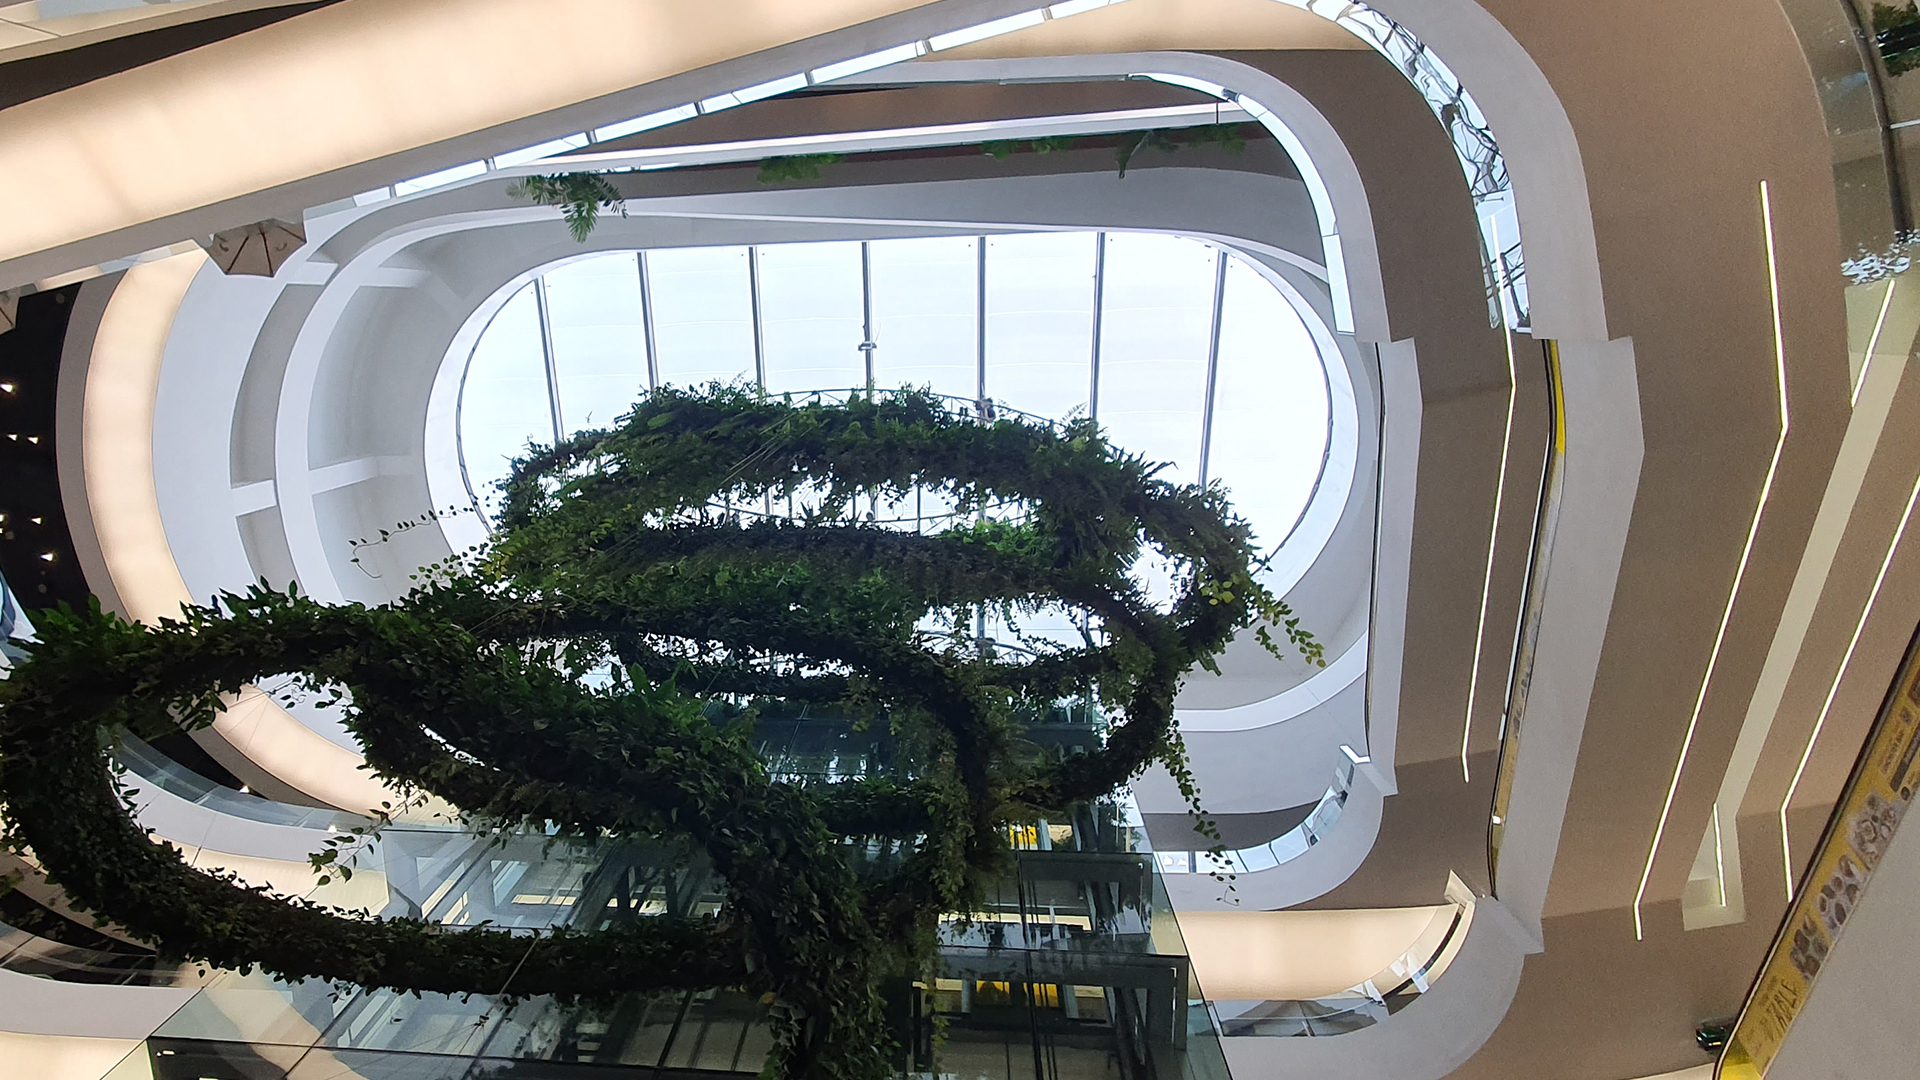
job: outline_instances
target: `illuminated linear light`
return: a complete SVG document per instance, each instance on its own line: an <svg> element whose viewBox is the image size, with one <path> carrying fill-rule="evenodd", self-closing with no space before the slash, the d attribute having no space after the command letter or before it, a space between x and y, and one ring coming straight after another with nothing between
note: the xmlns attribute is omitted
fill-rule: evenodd
<svg viewBox="0 0 1920 1080"><path fill-rule="evenodd" d="M690 102L672 108L658 111L593 129L593 134L596 141L606 142L628 135L676 123L698 115L698 109Z"/></svg>
<svg viewBox="0 0 1920 1080"><path fill-rule="evenodd" d="M703 99L699 103L699 110L702 114L715 112L801 89L808 85L806 74L794 74L764 82L735 91Z"/></svg>
<svg viewBox="0 0 1920 1080"><path fill-rule="evenodd" d="M1898 279L1891 277L1887 279L1888 286L1864 355L1859 377L1852 389L1851 404L1856 407L1890 308L1891 301Z"/></svg>
<svg viewBox="0 0 1920 1080"><path fill-rule="evenodd" d="M1491 592L1491 581L1494 570L1497 537L1502 513L1505 479L1508 469L1512 433L1517 402L1517 371L1512 346L1511 314L1507 304L1508 281L1505 263L1499 254L1501 250L1497 221L1488 219L1494 238L1494 259L1500 287L1501 332L1505 347L1509 378L1509 399L1490 531L1485 574L1463 726L1460 761L1462 766L1463 782L1470 784L1469 742Z"/></svg>
<svg viewBox="0 0 1920 1080"><path fill-rule="evenodd" d="M928 41L932 51L942 51L1038 25L1047 19L1043 9L1035 9L948 33L933 36Z"/></svg>
<svg viewBox="0 0 1920 1080"><path fill-rule="evenodd" d="M929 52L951 48L1115 4L1123 0L1068 0L1060 3L915 42L908 43L734 91L593 129L591 141L607 141L784 93L915 59ZM571 141L582 138L579 134L495 157L494 167L508 167L580 147Z"/></svg>
<svg viewBox="0 0 1920 1080"><path fill-rule="evenodd" d="M488 171L485 160L464 163L422 176L400 181L393 185L396 195L413 194L483 175Z"/></svg>
<svg viewBox="0 0 1920 1080"><path fill-rule="evenodd" d="M1047 10L1051 18L1060 19L1120 2L1122 0L1064 0L1064 2L1052 4Z"/></svg>
<svg viewBox="0 0 1920 1080"><path fill-rule="evenodd" d="M913 59L925 53L927 46L919 42L913 42L814 69L808 73L814 84L830 82L842 78Z"/></svg>
<svg viewBox="0 0 1920 1080"><path fill-rule="evenodd" d="M1779 432L1731 588L1702 677L1682 746L1672 775L1633 904L1636 941L1645 940L1641 908L1657 854L1721 650L1777 472L1790 426L1790 419L1784 357L1784 341L1775 239L1768 181L1762 180L1759 187L1766 249L1779 407Z"/></svg>
<svg viewBox="0 0 1920 1080"><path fill-rule="evenodd" d="M1854 629L1849 643L1834 677L1780 808L1781 842L1788 901L1793 898L1796 884L1787 825L1788 808L1807 767L1815 744L1827 720L1841 684L1863 635L1864 630L1920 496L1920 479L1916 479L1898 527L1888 547L1869 595Z"/></svg>
<svg viewBox="0 0 1920 1080"><path fill-rule="evenodd" d="M581 132L494 156L492 160L494 168L506 168L555 155L569 150L580 149L590 144L588 134Z"/></svg>

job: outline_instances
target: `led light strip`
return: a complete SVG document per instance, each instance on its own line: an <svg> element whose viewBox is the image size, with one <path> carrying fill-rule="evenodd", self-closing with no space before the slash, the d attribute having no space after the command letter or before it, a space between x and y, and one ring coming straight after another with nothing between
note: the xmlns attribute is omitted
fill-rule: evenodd
<svg viewBox="0 0 1920 1080"><path fill-rule="evenodd" d="M362 206L382 199L420 193L507 167L537 160L731 108L944 51L1119 3L1124 0L1068 0L881 50L625 120L441 170L356 196L353 200Z"/></svg>
<svg viewBox="0 0 1920 1080"><path fill-rule="evenodd" d="M1859 617L1844 655L1827 692L1822 708L1801 755L1792 780L1780 805L1781 845L1788 901L1794 898L1796 881L1787 825L1788 807L1805 772L1815 745L1829 715L1844 677L1849 667L1896 553L1909 523L1916 504L1920 499L1920 479L1917 479L1907 502L1898 527L1888 547L1867 600Z"/></svg>
<svg viewBox="0 0 1920 1080"><path fill-rule="evenodd" d="M1469 743L1491 591L1491 581L1495 565L1496 545L1501 516L1517 400L1517 372L1512 346L1512 314L1508 309L1506 272L1504 264L1499 264L1501 294L1499 298L1502 315L1501 333L1505 348L1509 378L1509 397L1490 533L1482 600L1480 607L1462 735L1460 759L1464 783L1470 783ZM1487 222L1498 247L1498 222L1489 218Z"/></svg>
<svg viewBox="0 0 1920 1080"><path fill-rule="evenodd" d="M1703 675L1683 742L1666 795L1633 904L1636 940L1645 940L1641 908L1658 851L1709 688L1777 472L1790 425L1784 354L1784 343L1775 239L1768 181L1762 180L1759 186L1767 260L1779 406L1779 432L1730 592Z"/></svg>
<svg viewBox="0 0 1920 1080"><path fill-rule="evenodd" d="M1857 407L1860 394L1865 382L1886 321L1895 289L1898 281L1898 277L1889 277L1887 281L1887 289L1864 355L1859 376L1852 389L1851 404Z"/></svg>

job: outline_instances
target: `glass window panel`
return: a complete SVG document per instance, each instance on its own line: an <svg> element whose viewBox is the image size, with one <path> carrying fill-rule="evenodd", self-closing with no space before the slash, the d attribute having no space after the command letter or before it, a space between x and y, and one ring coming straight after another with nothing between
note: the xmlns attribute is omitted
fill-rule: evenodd
<svg viewBox="0 0 1920 1080"><path fill-rule="evenodd" d="M1325 377L1313 338L1290 304L1257 270L1237 258L1230 261L1226 286L1208 476L1226 484L1236 510L1254 527L1256 543L1269 550L1283 541L1296 521L1317 482L1328 444L1328 404Z"/></svg>
<svg viewBox="0 0 1920 1080"><path fill-rule="evenodd" d="M877 241L870 244L875 330L875 386L886 389L909 385L971 400L977 395L977 241L970 237L931 238Z"/></svg>
<svg viewBox="0 0 1920 1080"><path fill-rule="evenodd" d="M1112 442L1153 462L1170 463L1159 475L1172 483L1196 482L1217 254L1214 248L1186 238L1147 234L1111 234L1106 254L1098 418Z"/></svg>
<svg viewBox="0 0 1920 1080"><path fill-rule="evenodd" d="M689 387L717 380L727 382L754 377L753 336L747 254L745 247L659 249L647 253L661 383Z"/></svg>
<svg viewBox="0 0 1920 1080"><path fill-rule="evenodd" d="M534 287L530 284L511 297L480 336L470 359L461 390L459 424L462 454L471 489L489 511L499 503L495 484L507 476L511 459L524 453L529 440L550 444L553 436Z"/></svg>
<svg viewBox="0 0 1920 1080"><path fill-rule="evenodd" d="M1039 233L990 237L987 241L987 395L999 404L1058 421L1086 411L1090 377L1095 233Z"/></svg>
<svg viewBox="0 0 1920 1080"><path fill-rule="evenodd" d="M772 393L858 388L865 385L865 362L858 348L863 334L860 245L856 242L771 245L759 250L761 296L767 388Z"/></svg>
<svg viewBox="0 0 1920 1080"><path fill-rule="evenodd" d="M645 336L636 257L630 251L585 259L558 267L544 274L563 423L568 434L587 428L606 428L627 411L647 390Z"/></svg>

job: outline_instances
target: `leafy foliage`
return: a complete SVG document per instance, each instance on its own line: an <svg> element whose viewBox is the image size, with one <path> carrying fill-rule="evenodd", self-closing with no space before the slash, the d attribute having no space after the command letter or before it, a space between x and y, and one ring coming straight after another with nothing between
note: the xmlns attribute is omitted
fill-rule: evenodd
<svg viewBox="0 0 1920 1080"><path fill-rule="evenodd" d="M1124 178L1132 162L1141 150L1151 148L1166 153L1176 152L1183 146L1216 145L1229 154L1239 154L1245 150L1246 140L1241 124L1221 123L1179 128L1167 128L1118 133L1111 137L1117 139L1116 158L1119 176ZM1080 139L1072 135L1053 135L1024 140L992 140L981 144L983 153L1002 161L1018 152L1048 153L1071 149Z"/></svg>
<svg viewBox="0 0 1920 1080"><path fill-rule="evenodd" d="M836 152L813 154L769 157L760 162L757 174L757 181L762 184L820 179L823 166L835 164L843 160L845 156Z"/></svg>
<svg viewBox="0 0 1920 1080"><path fill-rule="evenodd" d="M1920 67L1920 10L1910 1L1904 5L1872 4L1871 23L1876 43L1888 73L1897 76Z"/></svg>
<svg viewBox="0 0 1920 1080"><path fill-rule="evenodd" d="M602 173L574 172L563 174L524 177L508 188L510 196L529 199L537 204L560 207L569 232L577 242L584 242L597 225L599 211L612 210L626 216L624 197Z"/></svg>
<svg viewBox="0 0 1920 1080"><path fill-rule="evenodd" d="M75 904L120 924L168 957L400 989L599 997L632 990L734 986L773 995L777 1024L770 1076L883 1077L890 1043L877 988L883 978L928 970L940 915L971 910L984 877L1004 865L1008 824L1107 793L1160 759L1197 799L1172 720L1177 680L1247 626L1272 627L1316 664L1321 648L1256 580L1249 532L1216 489L1171 486L1083 421L1058 430L1010 419L975 423L921 392L798 404L720 386L699 393L660 389L609 431L585 432L516 464L494 542L472 559L434 567L410 596L387 606L329 605L260 588L149 628L98 611L50 613L26 662L0 688L0 810L9 847L30 849ZM254 679L288 670L353 699L344 713L372 768L407 791L440 795L484 827L674 840L702 853L726 884L727 906L714 918L649 917L598 931L555 929L532 934L343 915L193 868L130 821L105 756L118 729L149 737L211 723L229 696ZM747 735L760 713L885 725L903 748L891 766L851 779L803 781L771 774ZM1056 604L1079 613L1083 643L1006 649L965 635L966 615L992 608L1012 622ZM1026 740L1024 722L1065 698L1099 702L1111 723L1098 749L1064 758ZM926 534L877 528L852 511L932 491L956 509L955 525ZM1129 573L1144 556L1164 559L1174 579L1172 600L1151 601ZM799 520L749 519L727 509L795 499ZM610 663L613 684L594 689L581 674ZM314 856L317 869L339 866L337 846Z"/></svg>

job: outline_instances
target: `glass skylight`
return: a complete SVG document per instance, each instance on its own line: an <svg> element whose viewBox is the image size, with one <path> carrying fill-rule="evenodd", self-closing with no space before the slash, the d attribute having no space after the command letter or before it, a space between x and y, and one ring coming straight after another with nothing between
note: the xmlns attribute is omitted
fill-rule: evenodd
<svg viewBox="0 0 1920 1080"><path fill-rule="evenodd" d="M1322 360L1305 323L1264 274L1238 254L1189 238L1147 233L1049 232L599 253L552 267L505 302L464 362L458 438L468 486L483 512L493 506L510 461L534 443L614 423L655 385L695 386L715 380L763 386L774 394L912 385L973 403L976 412L1007 408L1055 420L1093 416L1117 445L1161 463L1169 481L1223 483L1265 549L1281 544L1297 523L1319 480L1329 440L1329 395Z"/></svg>

